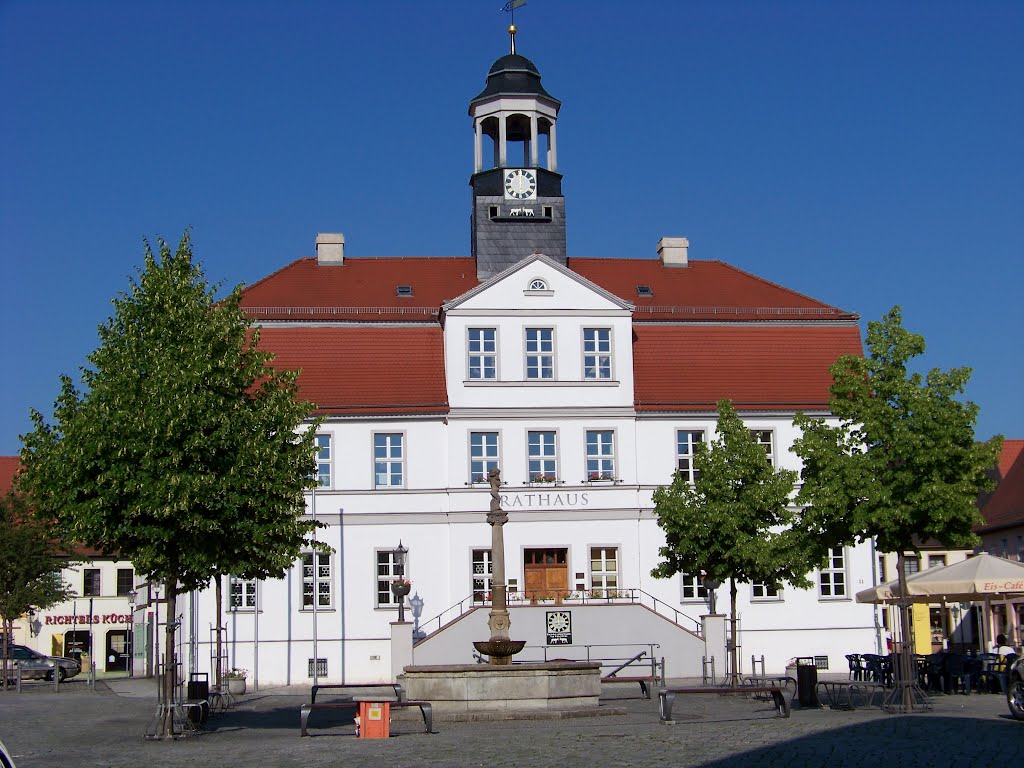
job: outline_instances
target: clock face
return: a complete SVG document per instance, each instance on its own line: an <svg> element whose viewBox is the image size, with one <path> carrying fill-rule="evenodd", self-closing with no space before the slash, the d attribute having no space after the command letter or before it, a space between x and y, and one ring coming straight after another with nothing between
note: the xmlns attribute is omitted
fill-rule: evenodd
<svg viewBox="0 0 1024 768"><path fill-rule="evenodd" d="M511 169L506 172L504 179L505 198L523 200L536 198L537 184L536 175L534 171L527 169Z"/></svg>
<svg viewBox="0 0 1024 768"><path fill-rule="evenodd" d="M565 611L552 611L547 613L547 631L550 633L564 633L570 631L571 623L569 613Z"/></svg>

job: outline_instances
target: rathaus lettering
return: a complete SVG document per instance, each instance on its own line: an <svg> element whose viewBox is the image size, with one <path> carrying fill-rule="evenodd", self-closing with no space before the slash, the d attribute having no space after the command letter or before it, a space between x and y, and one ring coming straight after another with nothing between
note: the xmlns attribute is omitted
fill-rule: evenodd
<svg viewBox="0 0 1024 768"><path fill-rule="evenodd" d="M541 493L501 494L502 507L507 509L516 508L575 506L589 506L589 494L585 492L577 492L567 493Z"/></svg>

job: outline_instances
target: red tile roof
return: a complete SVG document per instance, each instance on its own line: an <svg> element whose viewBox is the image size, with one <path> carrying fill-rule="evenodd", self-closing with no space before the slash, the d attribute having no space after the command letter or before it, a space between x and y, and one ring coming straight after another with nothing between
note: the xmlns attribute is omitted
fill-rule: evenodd
<svg viewBox="0 0 1024 768"><path fill-rule="evenodd" d="M312 319L331 321L401 320L407 322L436 322L441 304L462 294L479 284L473 258L423 257L346 258L342 265L320 266L315 258L300 259L247 288L241 305L253 318L282 320L293 319ZM409 285L414 289L411 297L397 297L397 285Z"/></svg>
<svg viewBox="0 0 1024 768"><path fill-rule="evenodd" d="M823 319L856 318L853 314L830 306L719 261L690 261L686 267L665 267L656 259L573 258L569 260L570 268L605 289L636 305L635 321L674 319L679 320L704 320L720 322L724 320ZM653 296L639 297L636 289L640 284L651 287Z"/></svg>
<svg viewBox="0 0 1024 768"><path fill-rule="evenodd" d="M5 494L12 488L14 476L20 471L21 466L19 457L15 456L0 456L0 494Z"/></svg>
<svg viewBox="0 0 1024 768"><path fill-rule="evenodd" d="M856 316L717 261L691 261L687 267L665 267L660 260L573 258L568 267L634 306L636 401L640 410L707 410L725 396L742 409L824 408L828 403L829 367L840 354L862 354ZM440 306L479 285L472 257L349 257L339 266L320 266L315 258L300 259L244 290L242 305L254 320L265 322L262 346L278 353L278 365L303 369L300 381L303 395L331 414L446 412ZM396 295L396 285L412 286L411 298ZM317 323L319 327L281 327L280 322ZM638 297L636 286L649 285L653 297Z"/></svg>
<svg viewBox="0 0 1024 768"><path fill-rule="evenodd" d="M856 325L797 326L789 325L653 325L634 324L634 372L637 409L641 411L682 410L708 410L720 399L729 398L739 410L781 410L826 408L829 398L829 387L833 381L827 368L842 354L862 354L860 335Z"/></svg>
<svg viewBox="0 0 1024 768"><path fill-rule="evenodd" d="M340 321L395 320L410 322L435 322L440 305L478 286L474 259L465 257L348 257L341 266L319 266L315 258L304 258L294 262L246 289L241 306L255 319ZM770 282L719 261L691 261L687 267L665 267L657 259L572 258L567 263L572 270L637 307L635 320L778 320L852 319L856 316ZM411 285L414 295L406 298L396 296L397 285ZM647 298L637 296L637 285L649 285L654 296Z"/></svg>
<svg viewBox="0 0 1024 768"><path fill-rule="evenodd" d="M274 365L283 368L301 370L299 381L301 397L315 403L319 412L353 414L374 413L379 414L444 413L448 410L444 371L442 329L437 324L423 327L370 326L266 327L261 329L260 347L276 353Z"/></svg>
<svg viewBox="0 0 1024 768"><path fill-rule="evenodd" d="M981 507L981 512L986 521L985 526L978 530L983 531L1012 526L1024 525L1024 440L1014 439L1004 441L996 473L997 487L984 501Z"/></svg>

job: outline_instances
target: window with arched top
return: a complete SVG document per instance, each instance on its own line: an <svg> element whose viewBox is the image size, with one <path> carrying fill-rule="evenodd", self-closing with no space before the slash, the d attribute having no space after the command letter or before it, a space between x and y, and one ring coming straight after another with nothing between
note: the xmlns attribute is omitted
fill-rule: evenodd
<svg viewBox="0 0 1024 768"><path fill-rule="evenodd" d="M548 290L548 286L545 280L539 278L535 278L530 281L528 289L531 290Z"/></svg>

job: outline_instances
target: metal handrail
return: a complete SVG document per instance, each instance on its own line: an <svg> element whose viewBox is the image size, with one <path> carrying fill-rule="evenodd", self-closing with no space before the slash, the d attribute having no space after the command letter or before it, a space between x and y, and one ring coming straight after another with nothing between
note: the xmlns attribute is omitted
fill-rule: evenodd
<svg viewBox="0 0 1024 768"><path fill-rule="evenodd" d="M622 589L595 589L578 591L550 589L540 590L516 590L508 592L508 607L513 608L528 604L533 605L543 603L578 605L609 604L640 604L651 608L654 612L695 633L698 637L702 636L700 621L638 588ZM418 625L419 642L439 631L444 625L460 617L471 610L491 605L490 593L481 596L474 592L430 619ZM686 622L692 622L693 630L688 629Z"/></svg>

